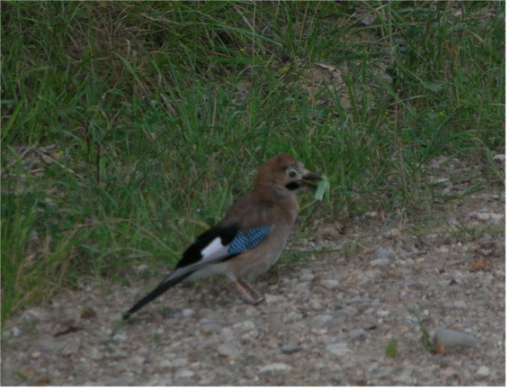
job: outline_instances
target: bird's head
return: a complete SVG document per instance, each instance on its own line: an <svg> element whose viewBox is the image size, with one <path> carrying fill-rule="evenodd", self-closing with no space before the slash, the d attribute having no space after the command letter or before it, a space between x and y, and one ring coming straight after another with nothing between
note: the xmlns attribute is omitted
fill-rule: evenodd
<svg viewBox="0 0 510 391"><path fill-rule="evenodd" d="M302 187L306 187L314 189L318 187L314 182L320 181L322 177L306 170L303 164L291 155L285 154L280 154L267 161L258 172L256 184L264 187L269 186L275 187L281 192L285 192L294 191Z"/></svg>

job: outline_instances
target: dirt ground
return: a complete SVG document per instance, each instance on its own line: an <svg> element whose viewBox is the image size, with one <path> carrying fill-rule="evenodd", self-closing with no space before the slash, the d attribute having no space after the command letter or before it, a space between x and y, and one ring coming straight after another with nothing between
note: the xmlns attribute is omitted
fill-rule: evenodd
<svg viewBox="0 0 510 391"><path fill-rule="evenodd" d="M84 279L79 291L64 290L47 302L31 306L5 322L2 337L2 385L87 385L91 386L154 385L171 386L204 385L287 385L312 386L323 385L414 385L505 386L505 190L486 177L482 191L434 207L432 211L424 211L430 224L417 226L404 219L390 227L383 227L381 214L374 210L340 228L338 224L319 224L303 239L294 239L289 245L291 251L304 251L299 261L281 260L267 275L256 282L257 289L265 294L265 302L255 307L243 303L229 284L221 277L178 286L136 314L124 325L118 323L121 314L159 281L163 274L148 280L140 277L148 268L141 266L133 275L129 286ZM439 158L428 167L435 176L429 180L441 183L437 191L447 195L460 194L479 180L443 181L477 170L467 162ZM435 353L425 349L420 341L422 333L416 313L432 338L437 331L446 329L467 334L439 331L440 337Z"/></svg>

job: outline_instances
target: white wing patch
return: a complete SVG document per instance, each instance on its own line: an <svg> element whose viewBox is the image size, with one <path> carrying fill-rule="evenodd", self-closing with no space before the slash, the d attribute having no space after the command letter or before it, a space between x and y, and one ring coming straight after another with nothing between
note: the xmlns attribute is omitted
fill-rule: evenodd
<svg viewBox="0 0 510 391"><path fill-rule="evenodd" d="M228 247L229 246L224 246L221 242L221 238L217 237L210 243L201 251L202 257L202 258L199 262L199 263L203 261L205 259L210 257L211 256L221 252L222 249L227 249L227 250L224 254L228 253Z"/></svg>
<svg viewBox="0 0 510 391"><path fill-rule="evenodd" d="M191 271L195 271L202 266L215 261L215 260L223 258L229 255L229 245L225 246L221 243L221 238L217 237L206 246L201 252L202 258L198 261L194 263L178 269L174 270L171 274L163 283L179 277Z"/></svg>

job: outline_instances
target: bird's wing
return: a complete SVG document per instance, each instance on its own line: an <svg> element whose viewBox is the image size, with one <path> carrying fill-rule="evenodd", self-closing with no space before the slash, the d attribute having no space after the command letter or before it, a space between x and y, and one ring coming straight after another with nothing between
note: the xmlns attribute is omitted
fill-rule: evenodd
<svg viewBox="0 0 510 391"><path fill-rule="evenodd" d="M197 239L184 253L175 270L167 279L174 278L187 273L192 272L204 266L225 261L232 258L241 253L258 245L266 238L270 231L272 226L270 223L262 226L252 228L246 231L240 231L236 224L225 227L214 227L200 235Z"/></svg>

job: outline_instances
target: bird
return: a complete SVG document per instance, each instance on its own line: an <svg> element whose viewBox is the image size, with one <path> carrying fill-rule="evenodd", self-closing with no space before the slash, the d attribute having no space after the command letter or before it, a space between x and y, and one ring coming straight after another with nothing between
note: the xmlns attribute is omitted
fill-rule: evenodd
<svg viewBox="0 0 510 391"><path fill-rule="evenodd" d="M316 182L322 180L321 176L306 170L303 164L290 154L278 154L263 164L257 173L255 183L252 190L234 202L221 221L197 237L196 241L187 248L173 271L153 290L140 300L130 309L122 315L124 320L180 282L186 280L194 280L212 275L225 274L247 303L256 305L265 300L244 278L251 279L266 272L279 258L284 248L298 214L299 204L295 192L301 188L317 188Z"/></svg>

